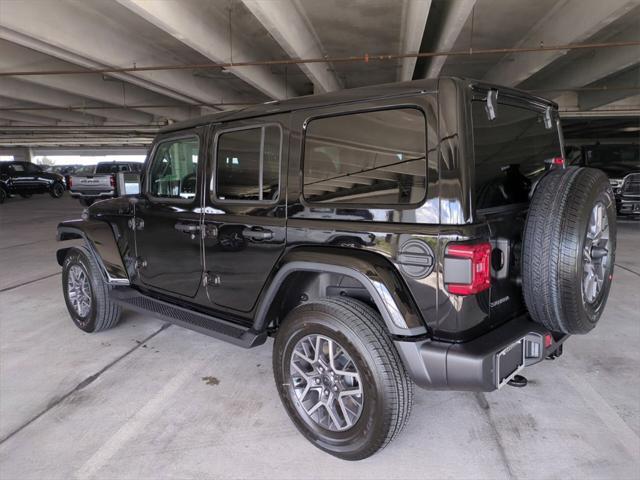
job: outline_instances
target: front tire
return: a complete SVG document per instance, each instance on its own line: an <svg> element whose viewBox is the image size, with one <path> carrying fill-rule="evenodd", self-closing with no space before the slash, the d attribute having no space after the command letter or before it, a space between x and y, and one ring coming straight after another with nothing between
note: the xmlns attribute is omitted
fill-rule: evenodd
<svg viewBox="0 0 640 480"><path fill-rule="evenodd" d="M63 264L62 285L66 306L73 321L78 328L89 333L101 331L114 327L118 323L121 313L121 308L109 299L109 292L112 288L103 279L97 263L89 251L84 247L78 247L70 250Z"/></svg>
<svg viewBox="0 0 640 480"><path fill-rule="evenodd" d="M7 198L8 196L8 195L4 188L0 187L0 204L3 204Z"/></svg>
<svg viewBox="0 0 640 480"><path fill-rule="evenodd" d="M348 298L332 297L301 305L290 312L280 327L274 343L273 366L276 384L284 407L297 428L310 442L320 449L345 460L358 460L367 458L386 446L401 432L410 414L413 396L413 385L389 336L385 331L379 314L364 303Z"/></svg>
<svg viewBox="0 0 640 480"><path fill-rule="evenodd" d="M64 185L61 183L57 182L56 181L51 188L50 192L49 192L51 196L52 197L57 199L62 197L64 193L65 189Z"/></svg>

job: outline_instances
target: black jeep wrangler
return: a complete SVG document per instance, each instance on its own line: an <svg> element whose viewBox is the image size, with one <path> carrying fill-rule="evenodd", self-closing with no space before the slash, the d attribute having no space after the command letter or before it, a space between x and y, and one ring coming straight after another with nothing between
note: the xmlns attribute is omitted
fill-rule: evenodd
<svg viewBox="0 0 640 480"><path fill-rule="evenodd" d="M84 212L83 219L59 224L58 240L81 239L57 252L65 301L74 323L87 333L115 327L123 308L137 310L249 349L274 336L273 371L282 403L299 431L319 448L344 459L355 460L370 456L399 434L411 411L413 384L429 389L491 391L510 383L524 368L558 354L568 335L589 333L601 317L611 285L615 251L615 202L609 180L600 170L565 166L556 104L520 91L463 79L446 78L362 88L265 104L233 112L225 112L169 126L157 136L143 171L139 194L98 202Z"/></svg>

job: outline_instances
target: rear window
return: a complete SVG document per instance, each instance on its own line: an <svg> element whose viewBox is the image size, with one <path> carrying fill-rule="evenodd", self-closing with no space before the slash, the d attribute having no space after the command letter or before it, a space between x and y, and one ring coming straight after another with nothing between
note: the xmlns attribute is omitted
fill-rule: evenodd
<svg viewBox="0 0 640 480"><path fill-rule="evenodd" d="M493 208L527 202L532 185L545 172L545 161L562 155L558 132L555 121L550 129L545 127L544 113L522 107L502 103L498 105L497 114L495 120L489 120L485 111L485 102L474 101L472 106L475 161L475 196L477 209Z"/></svg>
<svg viewBox="0 0 640 480"><path fill-rule="evenodd" d="M109 174L121 172L127 172L131 170L129 164L120 164L115 163L111 164L98 164L96 168L96 174Z"/></svg>
<svg viewBox="0 0 640 480"><path fill-rule="evenodd" d="M303 196L308 202L319 203L382 205L418 204L426 196L426 121L423 112L414 108L402 108L350 114L311 120L306 127L303 166Z"/></svg>

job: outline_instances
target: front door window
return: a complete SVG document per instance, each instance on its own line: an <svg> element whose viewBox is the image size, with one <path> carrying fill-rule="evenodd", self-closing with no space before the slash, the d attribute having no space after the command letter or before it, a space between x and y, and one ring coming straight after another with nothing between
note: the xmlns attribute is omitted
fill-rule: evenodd
<svg viewBox="0 0 640 480"><path fill-rule="evenodd" d="M175 199L191 199L195 198L199 143L197 138L182 138L161 143L157 148L152 165L149 172L148 184L148 193L153 197Z"/></svg>

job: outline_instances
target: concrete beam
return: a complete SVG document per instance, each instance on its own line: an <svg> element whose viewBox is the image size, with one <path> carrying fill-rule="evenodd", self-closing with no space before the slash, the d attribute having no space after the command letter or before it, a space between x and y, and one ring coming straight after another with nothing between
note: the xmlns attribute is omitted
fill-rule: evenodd
<svg viewBox="0 0 640 480"><path fill-rule="evenodd" d="M0 111L0 118L6 120L20 122L24 124L33 125L46 125L51 126L58 125L58 121L54 119L49 118L36 115L28 114L20 112L4 111Z"/></svg>
<svg viewBox="0 0 640 480"><path fill-rule="evenodd" d="M403 0L402 10L401 54L410 53L419 53L420 47L424 33L425 28L431 6L432 0ZM412 80L417 59L415 58L404 58L401 62L401 67L398 76L398 81L407 81Z"/></svg>
<svg viewBox="0 0 640 480"><path fill-rule="evenodd" d="M64 110L47 110L47 106L38 104L32 102L16 101L15 99L0 95L0 108L5 109L24 107L30 108L30 110L0 110L1 111L21 112L53 119L65 122L75 123L81 125L101 125L105 123L105 118L79 112Z"/></svg>
<svg viewBox="0 0 640 480"><path fill-rule="evenodd" d="M473 10L476 0L449 0L446 4L447 10L442 27L442 31L434 47L434 51L447 51L452 49L462 30ZM425 78L436 78L440 73L447 57L442 56L432 58L426 73Z"/></svg>
<svg viewBox="0 0 640 480"><path fill-rule="evenodd" d="M32 158L35 154L33 153L31 148L21 147L16 147L12 148L0 148L0 156L12 156L14 161L23 161L32 162Z"/></svg>
<svg viewBox="0 0 640 480"><path fill-rule="evenodd" d="M262 24L264 28L268 31L291 58L320 58L326 56L321 43L298 0L272 0L268 1L250 0L242 0L244 4ZM316 63L314 64L301 64L300 68L314 84L314 92L318 93L334 91L342 88L341 82L331 69L329 64Z"/></svg>
<svg viewBox="0 0 640 480"><path fill-rule="evenodd" d="M197 51L214 62L230 62L230 52L233 51L233 60L247 62L258 60L254 56L251 45L244 44L236 38L231 46L228 31L228 19L213 15L207 15L198 3L175 0L116 0L121 4L191 48ZM283 79L274 75L267 66L248 66L236 68L232 67L225 69L271 98L281 100L297 95L296 91L290 90Z"/></svg>
<svg viewBox="0 0 640 480"><path fill-rule="evenodd" d="M44 106L65 107L86 105L97 106L108 106L105 104L97 103L77 95L75 95L62 91L10 77L0 77L0 95L9 98L40 104ZM153 116L141 112L121 110L116 108L111 109L102 109L93 111L83 114L86 120L87 115L96 117L100 117L104 121L103 117L110 118L129 123L148 124L153 121Z"/></svg>
<svg viewBox="0 0 640 480"><path fill-rule="evenodd" d="M606 84L607 90L591 91L581 91L578 95L578 104L581 110L589 110L618 101L631 96L637 95L640 84L640 64L612 78L606 78ZM628 87L635 87L635 90L631 89L625 89Z"/></svg>
<svg viewBox="0 0 640 480"><path fill-rule="evenodd" d="M514 47L534 47L541 44L548 45L562 45L583 42L637 6L637 0L613 0L586 2L582 0L566 0L558 2L543 18L538 21ZM563 51L547 51L543 52L520 54L508 54L493 68L489 71L483 80L507 86L517 86L567 52Z"/></svg>
<svg viewBox="0 0 640 480"><path fill-rule="evenodd" d="M640 55L637 47L618 47L620 48L597 49L578 55L569 62L562 61L563 66L559 68L554 64L537 76L527 82L526 87L530 89L542 88L546 90L581 87L597 81L630 67L639 61ZM606 42L615 42L636 41L640 39L640 31L636 25L607 38Z"/></svg>
<svg viewBox="0 0 640 480"><path fill-rule="evenodd" d="M100 9L107 3L95 2L72 3L68 2L38 2L38 14L35 16L32 2L3 2L0 18L0 37L85 68L100 68L139 64L164 64L178 63L177 58L166 55L166 50L157 48L156 42L118 25L113 22L104 21ZM244 101L231 91L224 89L209 79L194 76L191 71L178 70L116 74L112 76L188 103L218 103L222 101Z"/></svg>
<svg viewBox="0 0 640 480"><path fill-rule="evenodd" d="M603 110L609 110L613 111L617 110L621 110L625 111L630 110L640 110L640 94L635 94L625 98L606 104L604 104L594 109L594 111Z"/></svg>
<svg viewBox="0 0 640 480"><path fill-rule="evenodd" d="M134 105L164 105L178 103L175 99L149 91L133 84L117 79L100 75L88 75L65 75L29 76L14 78L21 82L38 85L86 99L93 100L116 106L125 104ZM5 71L13 71L30 70L35 65L44 70L70 70L78 67L73 64L68 63L34 50L0 39L0 68ZM145 109L126 109L112 116L129 123L140 123L137 111L174 120L183 120L200 114L200 107L184 106L180 107Z"/></svg>

